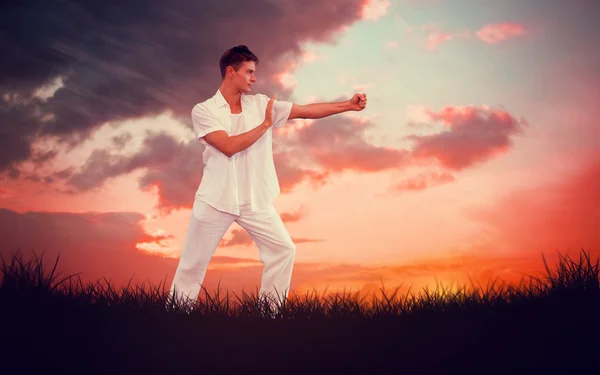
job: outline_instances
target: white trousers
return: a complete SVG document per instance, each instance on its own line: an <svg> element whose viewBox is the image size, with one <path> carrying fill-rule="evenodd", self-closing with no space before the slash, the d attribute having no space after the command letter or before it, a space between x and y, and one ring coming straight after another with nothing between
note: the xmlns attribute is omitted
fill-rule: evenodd
<svg viewBox="0 0 600 375"><path fill-rule="evenodd" d="M259 259L264 265L259 296L268 296L277 302L285 300L288 296L296 248L290 236L274 206L270 205L255 212L250 211L248 206L240 207L240 216L217 210L201 200L195 200L192 211L186 237L180 258L170 290L171 295L178 299L184 297L194 300L198 297L207 269L210 260L228 228L235 222L247 231L259 248Z"/></svg>

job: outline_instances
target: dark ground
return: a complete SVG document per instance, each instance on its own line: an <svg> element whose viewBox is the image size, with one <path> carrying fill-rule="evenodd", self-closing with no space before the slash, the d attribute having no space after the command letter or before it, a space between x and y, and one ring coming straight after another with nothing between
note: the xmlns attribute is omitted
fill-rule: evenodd
<svg viewBox="0 0 600 375"><path fill-rule="evenodd" d="M5 295L0 300L2 374L46 373L111 374L249 373L304 374L329 373L395 374L464 373L491 374L598 374L598 363L600 323L600 298L582 294L559 298L534 300L520 306L489 307L455 312L420 313L413 316L395 317L370 321L331 319L295 321L275 319L179 316L161 311L151 311L68 303L61 307L54 301L45 303L29 298L27 302Z"/></svg>

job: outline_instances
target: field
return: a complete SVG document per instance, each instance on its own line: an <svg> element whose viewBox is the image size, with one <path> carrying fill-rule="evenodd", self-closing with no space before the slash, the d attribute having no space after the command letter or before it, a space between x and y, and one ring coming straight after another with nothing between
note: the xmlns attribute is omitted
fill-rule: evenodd
<svg viewBox="0 0 600 375"><path fill-rule="evenodd" d="M18 252L9 260L3 260L0 289L1 349L1 374L147 374L151 373L172 374L274 373L279 374L355 373L366 374L436 374L459 373L495 374L560 374L597 373L600 330L600 287L599 262L582 249L577 258L562 256L554 266L546 264L546 277L530 277L517 286L493 283L484 287L463 287L449 291L442 287L403 295L382 289L380 295L362 296L352 293L319 296L315 294L292 294L281 308L274 310L254 294L233 295L223 291L202 292L196 306L169 301L166 286L129 286L115 291L107 282L84 284L76 277L59 275L56 271L59 259L53 262L54 268L44 269L42 258L35 256L26 261Z"/></svg>

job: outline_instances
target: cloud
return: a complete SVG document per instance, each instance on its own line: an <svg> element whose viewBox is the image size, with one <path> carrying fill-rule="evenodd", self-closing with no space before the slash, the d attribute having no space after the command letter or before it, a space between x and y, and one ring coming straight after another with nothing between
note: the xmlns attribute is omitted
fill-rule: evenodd
<svg viewBox="0 0 600 375"><path fill-rule="evenodd" d="M9 261L19 248L25 260L33 258L32 250L39 256L44 252L45 269L50 270L60 253L57 271L64 276L78 274L84 283L106 280L116 289L130 285L150 284L169 288L179 259L152 255L136 250L137 244L163 241L167 236L151 236L142 229L144 215L137 213L61 213L34 212L20 213L0 208L0 235L4 239L0 244L0 253L5 261ZM478 252L426 260L417 260L403 264L390 264L384 267L369 267L357 264L330 264L295 262L291 290L301 293L312 290L333 292L345 289L363 293L378 292L383 285L387 291L397 286L417 292L419 288L427 286L435 288L436 280L447 286L454 281L469 283L469 278L483 284L498 277L509 282L518 282L523 275L542 270L543 264L539 253L523 253L503 255ZM211 259L203 285L211 294L218 288L232 292L254 292L260 283L263 266L256 256L235 257L219 255L219 249ZM573 185L585 188L587 198L578 201L577 207L566 220L582 219L579 223L587 224L578 231L593 236L593 222L587 221L594 212L584 208L587 204L597 203L598 197L593 194L598 186L598 170L591 170ZM297 243L316 241L301 238L293 240ZM590 175L597 185L588 186ZM567 193L577 193L582 191L576 189L563 192ZM584 212L589 216L577 216Z"/></svg>
<svg viewBox="0 0 600 375"><path fill-rule="evenodd" d="M523 129L527 124L523 118L519 120L505 110L481 106L446 107L437 112L424 106L409 107L411 112L409 126L433 129L433 123L441 123L445 129L426 135L411 135L404 138L414 141L412 147L406 149L378 146L368 141L365 133L374 123L363 118L352 116L335 116L304 123L280 137L275 137L275 162L283 192L288 192L303 181L309 181L317 188L326 183L329 176L347 171L370 173L387 170L400 171L408 167L422 165L434 160L448 171L427 171L417 176L407 178L391 187L395 191L419 190L454 181L456 177L451 171L458 171L484 162L509 150L512 144L512 138L523 133Z"/></svg>
<svg viewBox="0 0 600 375"><path fill-rule="evenodd" d="M407 150L401 150L375 145L366 140L365 131L375 124L368 120L360 120L356 118L347 116L335 116L317 120L293 132L285 142L288 148L303 151L296 153L296 158L312 164L329 173L338 173L348 170L364 172L375 172L398 167L404 161L408 154Z"/></svg>
<svg viewBox="0 0 600 375"><path fill-rule="evenodd" d="M295 128L293 123L288 123L288 133L277 135L274 139L274 160L282 193L289 193L299 184L307 182L316 189L325 185L333 174L349 171L368 173L390 170L399 170L423 161L436 160L448 169L457 170L485 161L509 148L510 138L521 130L520 123L505 111L470 107L447 107L437 112L422 106L418 108L418 121L441 121L449 130L427 135L413 135L406 138L414 141L414 149L400 149L375 145L367 141L365 133L374 123L361 117L340 115L305 123ZM68 168L51 174L48 178L67 178L66 183L80 192L101 188L107 180L139 170L144 170L138 184L143 191L156 191L158 198L157 208L167 214L175 209L191 207L190 200L202 178L202 158L203 146L195 139L180 143L166 133L147 132L147 136L138 151L130 155L123 155L107 149L94 150L88 159L79 170ZM447 172L435 173L427 172L420 176L410 178L396 185L392 190L416 190L453 181L454 177ZM122 144L132 136L126 134L119 138L113 138L113 143Z"/></svg>
<svg viewBox="0 0 600 375"><path fill-rule="evenodd" d="M421 26L420 30L426 33L424 44L428 50L433 51L437 49L442 44L449 41L459 39L467 39L475 36L484 43L493 44L497 44L504 41L528 34L528 31L520 24L507 23L489 24L483 26L478 30L474 32L466 28L454 31L446 31L442 30L435 24L429 23ZM410 26L407 31L410 35L417 29Z"/></svg>
<svg viewBox="0 0 600 375"><path fill-rule="evenodd" d="M214 94L220 82L218 59L227 48L239 44L247 44L260 58L257 89L268 94L276 91L282 99L291 93L277 81L276 74L281 71L280 56L295 55L301 58L301 43L330 41L343 26L351 24L361 18L363 0L332 0L333 5L316 2L303 3L301 12L295 2L256 1L249 10L242 1L205 2L173 1L168 4L158 0L145 1L142 6L136 3L123 5L117 13L108 4L84 1L72 6L60 1L50 0L33 4L16 4L3 10L0 20L6 27L0 54L5 57L0 67L0 121L4 130L0 142L0 170L16 177L16 164L31 158L31 145L38 137L53 136L70 147L79 144L104 123L154 116L169 111L187 126L191 128L190 109L194 104ZM241 40L239 30L245 30ZM227 20L235 20L235 26Z"/></svg>
<svg viewBox="0 0 600 375"><path fill-rule="evenodd" d="M248 233L243 229L234 229L231 233L231 238L227 239L222 239L219 246L224 247L241 246L245 246L250 245L254 243L252 239Z"/></svg>
<svg viewBox="0 0 600 375"><path fill-rule="evenodd" d="M132 137L133 137L131 133L125 133L112 137L112 141L115 147L119 148L123 148L124 147L131 141Z"/></svg>
<svg viewBox="0 0 600 375"><path fill-rule="evenodd" d="M363 2L362 13L362 18L368 20L374 21L384 16L387 12L390 5L390 0L367 0Z"/></svg>
<svg viewBox="0 0 600 375"><path fill-rule="evenodd" d="M444 167L457 171L488 160L497 155L508 151L512 143L512 137L523 133L523 129L527 124L523 118L519 120L505 110L483 107L466 106L462 107L446 107L437 113L428 109L427 113L431 120L440 122L446 126L447 130L429 135L410 135L405 138L414 141L412 156L417 159L427 159L432 158L438 160Z"/></svg>
<svg viewBox="0 0 600 375"><path fill-rule="evenodd" d="M399 182L394 184L390 189L396 191L419 191L428 188L451 182L455 181L456 179L451 173L447 172L426 172L413 177L406 178Z"/></svg>
<svg viewBox="0 0 600 375"><path fill-rule="evenodd" d="M507 23L500 23L496 24L489 24L485 25L476 32L476 36L481 40L486 43L491 44L495 44L524 35L528 33L523 26L519 24Z"/></svg>
<svg viewBox="0 0 600 375"><path fill-rule="evenodd" d="M430 50L435 50L438 46L444 42L459 38L465 38L470 36L470 30L463 30L456 32L448 33L450 32L435 31L428 34L426 42L426 47Z"/></svg>
<svg viewBox="0 0 600 375"><path fill-rule="evenodd" d="M275 136L274 147L274 160L282 193L290 193L296 185L307 182L315 188L322 187L332 174L350 170L365 172L374 172L397 167L402 160L408 156L409 151L376 146L365 140L364 130L375 124L346 116L339 116L312 123L304 127L296 128L287 139ZM143 191L156 191L159 200L157 208L166 214L177 208L189 208L191 205L189 197L193 195L202 178L202 153L204 148L194 137L187 142L178 142L171 135L164 133L147 132L147 136L138 151L130 155L124 155L109 149L95 149L86 161L79 169L69 168L50 174L54 178L66 178L66 185L75 189L74 193L90 191L101 188L107 180L139 170L144 170L138 184ZM126 134L121 137L113 139L113 143L122 144L132 136ZM334 141L326 142L321 137ZM329 142L328 148L321 147Z"/></svg>
<svg viewBox="0 0 600 375"><path fill-rule="evenodd" d="M165 264L174 267L174 260L143 254L136 249L137 243L156 242L169 238L166 236L153 236L145 232L142 225L145 218L142 214L130 212L100 213L88 213L32 212L20 213L0 208L0 254L8 261L18 249L28 260L34 250L38 256L44 252L44 259L50 263L60 254L61 271L66 269L72 273L83 272L82 280L96 280L103 277L111 278L120 283L124 282L135 274L143 279L149 278L157 282L166 276Z"/></svg>
<svg viewBox="0 0 600 375"><path fill-rule="evenodd" d="M279 152L274 154L274 162L280 186L282 193L289 193L297 185L305 181L309 181L314 188L322 187L327 181L329 174L327 171L321 172L316 171L306 168L298 167L297 165L291 157L291 153Z"/></svg>
<svg viewBox="0 0 600 375"><path fill-rule="evenodd" d="M428 135L413 135L406 138L414 140L414 148L403 149L379 146L367 141L366 131L375 124L370 120L354 115L339 115L315 121L301 122L299 127L293 120L274 139L274 160L282 193L289 193L299 184L307 182L317 189L326 184L332 175L349 171L369 173L391 170L396 171L431 160L437 160L442 166L454 170L459 170L486 160L501 152L506 152L510 144L510 137L520 131L519 123L506 111L469 107L446 107L437 113L423 106L413 107L411 119L428 125L432 122L442 122L448 130ZM95 149L79 169L67 167L44 176L32 174L25 177L33 180L51 182L57 179L65 181L75 194L102 188L107 180L140 170L139 187L144 191L156 192L158 198L157 209L168 215L172 210L192 207L189 197L193 195L202 178L202 154L204 147L193 137L188 142L176 141L173 135L162 132L148 132L137 152L126 155L119 153L123 147L132 137L130 133L125 133L111 139L117 149ZM406 179L395 186L391 190L417 190L453 181L454 177L447 172L430 172Z"/></svg>
<svg viewBox="0 0 600 375"><path fill-rule="evenodd" d="M283 222L297 222L304 218L307 212L306 211L305 205L301 205L299 209L294 212L284 212L280 214L281 218Z"/></svg>
<svg viewBox="0 0 600 375"><path fill-rule="evenodd" d="M106 180L144 168L144 173L139 180L139 187L146 192L156 188L158 194L158 209L165 213L183 207L191 207L191 200L201 180L203 167L202 154L205 147L194 138L186 142L178 142L170 135L163 133L148 133L140 150L131 156L115 154L105 149L94 150L80 170L70 174L67 183L79 192L100 188Z"/></svg>
<svg viewBox="0 0 600 375"><path fill-rule="evenodd" d="M19 251L25 261L32 259L34 252L38 257L43 254L44 268L49 271L59 256L57 271L64 276L78 274L84 283L100 281L105 278L116 288L150 282L154 286L163 285L169 288L179 259L154 255L135 249L141 243L157 243L171 237L167 235L156 236L148 234L143 228L145 216L139 213L131 212L88 213L30 212L22 213L0 208L0 253L5 262L10 262L14 254ZM211 260L204 286L210 290L215 290L221 280L221 287L239 291L243 288L250 289L260 284L262 266L257 257L251 258L223 256L216 254ZM306 267L301 263L295 265L294 285L305 279L302 269ZM294 240L296 243L313 242L317 240L299 238Z"/></svg>

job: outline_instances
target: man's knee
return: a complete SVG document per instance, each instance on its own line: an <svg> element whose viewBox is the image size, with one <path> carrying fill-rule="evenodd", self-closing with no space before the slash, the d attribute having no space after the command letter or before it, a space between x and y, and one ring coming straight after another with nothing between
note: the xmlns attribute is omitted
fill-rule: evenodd
<svg viewBox="0 0 600 375"><path fill-rule="evenodd" d="M284 249L284 253L289 257L293 258L295 255L296 251L296 247L292 240L290 238L290 240L285 242Z"/></svg>

